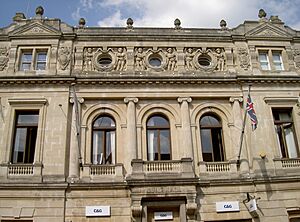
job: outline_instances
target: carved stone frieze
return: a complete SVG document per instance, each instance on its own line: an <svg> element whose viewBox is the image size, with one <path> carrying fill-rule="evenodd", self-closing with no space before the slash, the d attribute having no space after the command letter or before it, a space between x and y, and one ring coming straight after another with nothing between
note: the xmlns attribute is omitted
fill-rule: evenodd
<svg viewBox="0 0 300 222"><path fill-rule="evenodd" d="M71 56L71 48L69 47L60 47L58 51L58 59L60 66L60 68L61 70L65 70L68 66L70 62Z"/></svg>
<svg viewBox="0 0 300 222"><path fill-rule="evenodd" d="M110 48L106 49L89 47L90 48L85 48L83 54L84 59L83 64L83 70L86 71L111 71L113 70L118 71L122 71L126 70L127 57L126 52L126 48L122 47L114 48Z"/></svg>
<svg viewBox="0 0 300 222"><path fill-rule="evenodd" d="M0 48L0 71L3 71L7 66L7 64L9 60L8 53L9 55L9 48L5 47L1 47L3 48Z"/></svg>
<svg viewBox="0 0 300 222"><path fill-rule="evenodd" d="M238 58L240 63L240 67L245 70L248 70L250 67L250 56L247 49L245 48L238 48Z"/></svg>
<svg viewBox="0 0 300 222"><path fill-rule="evenodd" d="M293 58L295 65L296 68L299 69L300 69L300 49L294 49L293 52Z"/></svg>
<svg viewBox="0 0 300 222"><path fill-rule="evenodd" d="M141 47L139 47L134 50L135 52L134 59L135 59L134 63L135 61L135 70L139 71L143 71L147 69L145 62L145 57L146 55L145 48Z"/></svg>
<svg viewBox="0 0 300 222"><path fill-rule="evenodd" d="M192 71L199 70L207 72L222 71L226 71L226 61L225 50L222 48L186 48L184 49L185 55L185 66L186 70Z"/></svg>

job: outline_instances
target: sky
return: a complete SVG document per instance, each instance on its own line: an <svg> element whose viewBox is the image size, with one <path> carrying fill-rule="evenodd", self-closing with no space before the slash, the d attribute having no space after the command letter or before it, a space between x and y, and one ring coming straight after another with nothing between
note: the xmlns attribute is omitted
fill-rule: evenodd
<svg viewBox="0 0 300 222"><path fill-rule="evenodd" d="M83 17L86 21L86 25L90 27L125 27L127 18L131 17L134 22L133 26L138 27L174 27L174 21L176 18L180 19L182 28L219 28L220 19L226 20L228 28L233 28L241 24L246 20L258 20L258 12L261 7L266 11L268 18L272 15L278 15L280 19L293 29L300 30L300 0L0 0L1 5L0 10L0 27L5 27L12 23L12 19L16 12L23 12L27 18L35 16L35 8L40 5L44 7L44 17L53 18L58 18L70 25L77 26L79 18Z"/></svg>

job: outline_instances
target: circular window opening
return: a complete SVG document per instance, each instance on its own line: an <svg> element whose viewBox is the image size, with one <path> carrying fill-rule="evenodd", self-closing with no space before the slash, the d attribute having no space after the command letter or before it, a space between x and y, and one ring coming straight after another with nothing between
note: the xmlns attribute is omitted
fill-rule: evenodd
<svg viewBox="0 0 300 222"><path fill-rule="evenodd" d="M211 65L211 57L207 55L200 55L198 58L198 63L202 66L203 66L207 67Z"/></svg>
<svg viewBox="0 0 300 222"><path fill-rule="evenodd" d="M149 59L149 64L153 67L160 67L162 63L162 61L160 57L161 56L155 55L153 57L152 55Z"/></svg>
<svg viewBox="0 0 300 222"><path fill-rule="evenodd" d="M109 66L112 62L112 58L110 56L106 55L104 56L100 56L98 59L98 63L102 66Z"/></svg>

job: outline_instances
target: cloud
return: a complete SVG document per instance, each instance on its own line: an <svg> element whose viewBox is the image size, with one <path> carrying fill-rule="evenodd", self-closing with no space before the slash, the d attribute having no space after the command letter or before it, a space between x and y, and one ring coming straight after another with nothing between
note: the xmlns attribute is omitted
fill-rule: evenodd
<svg viewBox="0 0 300 222"><path fill-rule="evenodd" d="M195 27L199 28L204 27L211 28L209 27L217 28L221 19L225 19L230 28L235 27L247 20L257 20L258 10L263 7L269 15L278 15L287 25L299 27L299 16L297 11L300 7L300 1L288 0L215 0L150 0L80 0L80 4L83 9L89 12L94 12L87 15L95 14L98 18L96 23L100 26L125 26L127 18L131 17L134 21L134 26L155 27L173 27L175 18L179 18L182 23L182 27Z"/></svg>
<svg viewBox="0 0 300 222"><path fill-rule="evenodd" d="M104 19L98 22L98 25L102 27L112 27L125 26L126 22L126 19L122 19L121 17L121 13L119 10L111 16Z"/></svg>
<svg viewBox="0 0 300 222"><path fill-rule="evenodd" d="M77 10L71 13L71 15L72 19L76 21L78 21L82 16L80 14L80 8L79 7L75 9Z"/></svg>

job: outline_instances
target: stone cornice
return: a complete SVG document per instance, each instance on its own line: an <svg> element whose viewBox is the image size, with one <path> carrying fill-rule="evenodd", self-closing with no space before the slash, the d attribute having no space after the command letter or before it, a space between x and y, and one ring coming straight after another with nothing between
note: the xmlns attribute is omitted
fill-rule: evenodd
<svg viewBox="0 0 300 222"><path fill-rule="evenodd" d="M257 84L276 84L280 83L291 84L300 84L300 76L293 75L289 76L276 76L248 75L244 75L236 76L236 75L225 77L216 76L215 77L213 73L212 76L198 76L194 77L194 76L185 77L181 76L171 77L167 76L159 77L143 77L133 76L111 77L96 76L92 77L72 77L74 76L66 77L49 76L41 77L28 77L24 78L23 76L17 77L0 77L0 85L54 85L70 85L74 82L79 85L137 85L189 85L210 84L214 85L216 84L220 85L225 84L242 84L246 83Z"/></svg>

